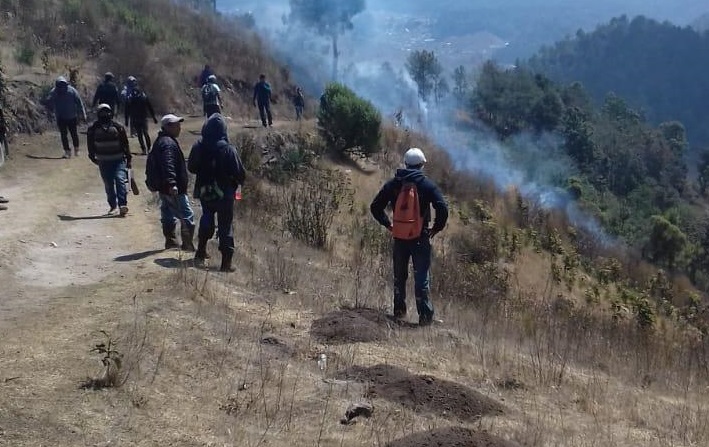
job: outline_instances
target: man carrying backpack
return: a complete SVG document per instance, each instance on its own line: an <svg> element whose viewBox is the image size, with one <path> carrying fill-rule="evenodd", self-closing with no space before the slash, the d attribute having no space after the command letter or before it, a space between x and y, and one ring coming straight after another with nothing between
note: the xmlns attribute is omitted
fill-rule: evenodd
<svg viewBox="0 0 709 447"><path fill-rule="evenodd" d="M221 104L220 89L216 82L217 80L216 75L209 75L206 83L202 86L203 112L207 119L214 113L221 113Z"/></svg>
<svg viewBox="0 0 709 447"><path fill-rule="evenodd" d="M117 108L120 101L120 97L118 88L114 82L114 76L111 72L107 72L104 76L104 81L100 84L98 86L95 93L92 104L92 108L95 108L99 104L106 104L110 106L114 114L117 112Z"/></svg>
<svg viewBox="0 0 709 447"><path fill-rule="evenodd" d="M219 249L222 255L220 272L233 272L232 261L234 252L233 217L235 192L245 179L245 170L234 146L229 143L226 124L221 114L211 114L202 129L202 138L195 143L188 158L188 170L196 175L194 197L200 199L202 210L198 234L198 244L195 256L195 265L204 266L207 255L206 248L208 240L215 234L215 213L217 218Z"/></svg>
<svg viewBox="0 0 709 447"><path fill-rule="evenodd" d="M77 128L79 118L82 118L85 123L87 120L85 108L80 96L76 89L69 84L65 77L59 76L55 82L55 86L50 92L47 99L47 104L54 107L54 112L61 138L65 159L71 158L71 154L68 137L69 133L71 135L74 151L74 155L78 155L79 151L79 140Z"/></svg>
<svg viewBox="0 0 709 447"><path fill-rule="evenodd" d="M272 126L273 124L273 119L270 106L271 100L271 86L266 80L266 76L262 73L259 77L259 81L254 85L253 102L254 106L258 106L259 112L263 127Z"/></svg>
<svg viewBox="0 0 709 447"><path fill-rule="evenodd" d="M181 124L185 119L169 113L161 118L161 129L147 159L146 166L146 185L150 191L159 192L161 204L161 219L163 234L165 238L165 249L180 248L175 234L177 221L181 221L182 251L195 251L193 240L195 227L194 220L194 214L187 195L188 177L185 159L177 139L181 132Z"/></svg>
<svg viewBox="0 0 709 447"><path fill-rule="evenodd" d="M99 104L97 111L97 121L87 130L87 143L89 159L98 166L105 188L108 203L110 208L107 214L112 215L118 206L121 218L128 214L127 199L127 181L128 171L131 167L131 154L125 128L113 120L114 114L110 104Z"/></svg>
<svg viewBox="0 0 709 447"><path fill-rule="evenodd" d="M393 179L385 183L371 204L370 209L374 218L391 232L394 239L393 255L394 277L394 314L396 318L404 318L407 312L406 301L406 287L409 259L413 262L415 295L420 326L426 326L433 322L434 310L429 295L429 273L431 262L431 238L444 229L448 216L448 206L439 188L423 174L422 170L426 160L424 153L419 148L411 148L404 155L405 169L399 169ZM393 223L384 210L391 204L393 210ZM431 220L431 205L436 211L433 227L429 228Z"/></svg>
<svg viewBox="0 0 709 447"><path fill-rule="evenodd" d="M151 142L149 134L148 121L148 114L152 117L154 124L158 123L154 110L147 94L135 85L128 96L125 107L124 117L126 127L130 123L133 130L137 133L142 154L146 156L148 147L151 147Z"/></svg>

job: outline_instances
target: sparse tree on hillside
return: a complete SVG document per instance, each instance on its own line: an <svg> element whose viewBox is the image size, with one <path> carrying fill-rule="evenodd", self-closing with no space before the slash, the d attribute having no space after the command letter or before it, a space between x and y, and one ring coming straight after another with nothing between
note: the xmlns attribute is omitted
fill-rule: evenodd
<svg viewBox="0 0 709 447"><path fill-rule="evenodd" d="M468 77L464 66L461 65L456 68L453 73L454 88L453 91L458 101L460 101L467 95L469 87L468 81Z"/></svg>
<svg viewBox="0 0 709 447"><path fill-rule="evenodd" d="M418 87L418 91L419 95L423 100L427 100L430 95L438 86L441 75L443 70L441 65L433 51L417 50L410 54L407 60L406 68Z"/></svg>
<svg viewBox="0 0 709 447"><path fill-rule="evenodd" d="M290 0L290 19L292 23L300 23L307 27L311 28L321 35L331 39L333 59L333 80L337 80L339 56L338 40L341 35L353 28L352 19L366 8L365 0Z"/></svg>
<svg viewBox="0 0 709 447"><path fill-rule="evenodd" d="M441 103L440 102L446 95L450 93L450 87L446 78L440 77L437 81L434 87L434 96L437 103Z"/></svg>

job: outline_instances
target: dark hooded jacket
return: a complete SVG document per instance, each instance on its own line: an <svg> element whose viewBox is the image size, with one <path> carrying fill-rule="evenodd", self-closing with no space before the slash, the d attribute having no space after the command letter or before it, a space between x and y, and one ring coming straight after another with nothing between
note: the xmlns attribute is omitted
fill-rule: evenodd
<svg viewBox="0 0 709 447"><path fill-rule="evenodd" d="M86 121L86 113L84 105L79 94L75 88L70 85L64 77L59 77L55 83L55 87L51 90L47 99L47 103L54 109L54 113L57 120L62 120L67 121L82 118Z"/></svg>
<svg viewBox="0 0 709 447"><path fill-rule="evenodd" d="M120 102L120 97L118 88L114 82L109 80L107 80L98 85L92 103L92 107L95 107L99 104L108 104L115 111L117 106Z"/></svg>
<svg viewBox="0 0 709 447"><path fill-rule="evenodd" d="M236 188L245 181L245 170L235 147L229 143L226 124L222 115L215 113L207 120L202 129L201 137L192 147L188 160L188 170L196 175L194 194L195 198L199 198L199 192L202 186L216 183L226 196L233 196Z"/></svg>
<svg viewBox="0 0 709 447"><path fill-rule="evenodd" d="M386 183L375 197L370 207L371 212L375 219L386 228L390 228L392 224L385 211L388 206L393 208L404 181L415 183L417 187L421 213L424 220L424 229L428 229L431 219L431 205L435 209L436 213L431 231L436 232L442 231L448 220L448 206L439 188L418 169L398 169L394 178Z"/></svg>

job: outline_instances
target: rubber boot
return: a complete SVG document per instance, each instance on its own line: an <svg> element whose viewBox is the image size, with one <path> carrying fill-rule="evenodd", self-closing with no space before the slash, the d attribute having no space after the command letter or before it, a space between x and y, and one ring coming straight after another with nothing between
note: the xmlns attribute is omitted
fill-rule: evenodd
<svg viewBox="0 0 709 447"><path fill-rule="evenodd" d="M194 261L195 266L202 268L206 266L206 261L209 257L206 250L208 239L204 237L198 237L198 246L195 254Z"/></svg>
<svg viewBox="0 0 709 447"><path fill-rule="evenodd" d="M233 272L236 270L232 265L233 252L222 252L222 255L220 271L223 272Z"/></svg>
<svg viewBox="0 0 709 447"><path fill-rule="evenodd" d="M163 228L163 234L165 238L165 249L179 248L179 244L177 240L175 232L177 226L173 223L174 224L163 225L162 230Z"/></svg>
<svg viewBox="0 0 709 447"><path fill-rule="evenodd" d="M195 248L193 242L195 227L194 225L190 225L185 222L183 222L181 226L181 234L182 242L181 249L184 251L194 252Z"/></svg>

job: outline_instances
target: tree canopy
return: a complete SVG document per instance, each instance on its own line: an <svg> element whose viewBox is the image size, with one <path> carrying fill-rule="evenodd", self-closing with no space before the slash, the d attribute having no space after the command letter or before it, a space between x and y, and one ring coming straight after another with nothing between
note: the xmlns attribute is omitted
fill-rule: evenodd
<svg viewBox="0 0 709 447"><path fill-rule="evenodd" d="M583 84L597 103L601 103L608 93L612 92L627 100L631 106L642 111L649 121L656 124L666 121L678 120L686 126L689 139L693 146L709 145L709 89L709 57L709 33L701 34L689 27L682 28L666 22L662 23L640 16L630 20L623 15L589 33L578 31L575 36L562 41L553 46L544 48L527 62L530 68L557 81L566 82L578 81Z"/></svg>
<svg viewBox="0 0 709 447"><path fill-rule="evenodd" d="M365 0L290 0L290 20L295 23L299 23L330 39L333 46L333 80L337 77L339 53L338 44L338 37L353 28L352 19L366 8Z"/></svg>

